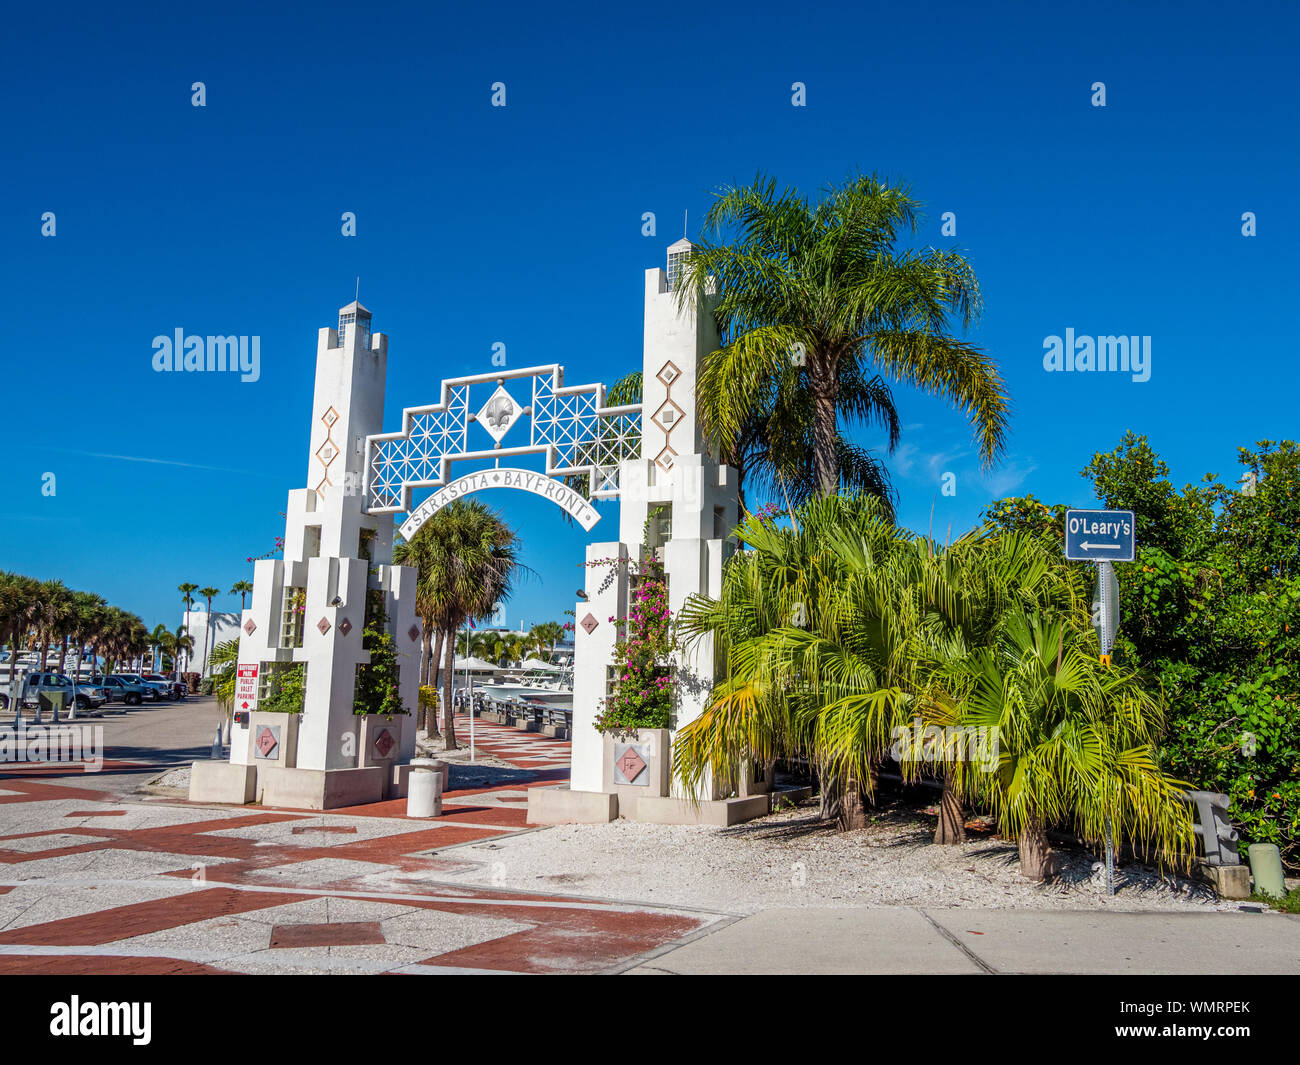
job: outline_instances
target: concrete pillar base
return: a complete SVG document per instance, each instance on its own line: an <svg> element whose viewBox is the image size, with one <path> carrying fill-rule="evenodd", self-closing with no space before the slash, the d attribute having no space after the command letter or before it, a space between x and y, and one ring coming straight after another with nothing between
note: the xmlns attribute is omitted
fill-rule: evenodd
<svg viewBox="0 0 1300 1065"><path fill-rule="evenodd" d="M252 803L256 798L257 767L250 764L233 764L228 762L203 761L192 763L189 794L189 801L236 804L241 805Z"/></svg>
<svg viewBox="0 0 1300 1065"><path fill-rule="evenodd" d="M711 825L726 827L766 815L770 810L770 798L766 793L753 796L701 801L697 805L680 798L647 796L634 799L622 798L620 808L628 819L642 822L677 825Z"/></svg>
<svg viewBox="0 0 1300 1065"><path fill-rule="evenodd" d="M1196 878L1210 885L1218 896L1225 899L1248 899L1251 895L1251 877L1249 867L1245 864L1212 866L1207 864L1202 860L1198 860L1194 868Z"/></svg>
<svg viewBox="0 0 1300 1065"><path fill-rule="evenodd" d="M527 823L536 825L553 824L594 824L611 822L619 816L619 797L613 793L573 791L566 788L529 788L528 793L528 808Z"/></svg>
<svg viewBox="0 0 1300 1065"><path fill-rule="evenodd" d="M297 809L322 810L381 802L385 799L392 767L369 767L327 770L318 770L299 768L264 768L260 775L262 805Z"/></svg>

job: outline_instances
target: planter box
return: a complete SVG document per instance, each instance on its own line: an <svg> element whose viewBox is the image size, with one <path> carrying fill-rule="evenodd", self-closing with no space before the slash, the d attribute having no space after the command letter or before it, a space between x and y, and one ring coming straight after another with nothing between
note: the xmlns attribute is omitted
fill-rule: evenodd
<svg viewBox="0 0 1300 1065"><path fill-rule="evenodd" d="M602 737L602 791L620 796L620 800L647 797L659 798L669 795L670 729L641 729L625 733L605 733Z"/></svg>

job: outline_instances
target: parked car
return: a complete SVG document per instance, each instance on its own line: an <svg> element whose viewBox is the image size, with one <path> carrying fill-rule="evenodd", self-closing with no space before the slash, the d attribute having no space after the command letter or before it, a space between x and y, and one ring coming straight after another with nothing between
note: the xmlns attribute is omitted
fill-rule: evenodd
<svg viewBox="0 0 1300 1065"><path fill-rule="evenodd" d="M101 685L76 685L75 690L72 680L65 674L49 672L30 674L26 679L23 690L23 706L35 708L39 705L39 698L42 693L52 694L61 691L65 696L65 706L75 700L76 708L84 710L99 709L107 700L107 693Z"/></svg>
<svg viewBox="0 0 1300 1065"><path fill-rule="evenodd" d="M145 690L141 685L130 682L116 675L101 676L97 675L91 678L91 683L105 690L109 702L121 702L125 705L132 706L140 706L147 696Z"/></svg>
<svg viewBox="0 0 1300 1065"><path fill-rule="evenodd" d="M149 681L139 674L129 673L118 673L113 675L141 687L145 694L145 698L154 701L160 701L165 698L170 698L170 686Z"/></svg>
<svg viewBox="0 0 1300 1065"><path fill-rule="evenodd" d="M77 683L76 688L76 704L79 711L93 712L97 714L101 712L101 708L108 703L108 692L106 688L88 683Z"/></svg>
<svg viewBox="0 0 1300 1065"><path fill-rule="evenodd" d="M166 688L170 699L179 699L184 697L184 686L182 682L174 681L163 675L154 673L141 673L142 680L161 685Z"/></svg>

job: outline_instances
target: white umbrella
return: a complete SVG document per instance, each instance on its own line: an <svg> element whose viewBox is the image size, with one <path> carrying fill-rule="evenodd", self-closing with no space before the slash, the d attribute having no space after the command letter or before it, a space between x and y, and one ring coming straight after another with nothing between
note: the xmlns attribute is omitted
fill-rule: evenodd
<svg viewBox="0 0 1300 1065"><path fill-rule="evenodd" d="M495 664L476 657L465 658L457 655L455 661L455 671L460 672L467 670L471 672L490 672L500 668Z"/></svg>
<svg viewBox="0 0 1300 1065"><path fill-rule="evenodd" d="M519 668L522 671L543 671L552 672L556 671L556 667L533 657L522 662Z"/></svg>

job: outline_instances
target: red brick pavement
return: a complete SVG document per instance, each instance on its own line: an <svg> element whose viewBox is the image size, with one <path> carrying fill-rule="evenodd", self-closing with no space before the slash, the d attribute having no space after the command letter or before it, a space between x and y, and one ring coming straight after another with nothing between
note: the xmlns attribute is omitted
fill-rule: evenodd
<svg viewBox="0 0 1300 1065"><path fill-rule="evenodd" d="M8 868L64 856L118 850L177 856L177 867L163 875L191 881L194 863L203 867L203 875L192 891L0 931L0 946L61 948L59 955L0 953L0 973L218 973L221 966L158 955L116 955L109 944L132 937L323 897L348 897L465 916L500 918L527 925L526 929L424 959L421 965L523 972L598 972L626 966L642 953L673 942L707 922L706 916L439 882L438 874L467 869L470 859L445 848L496 838L524 828L527 809L475 802L476 796L558 782L568 777L569 743L478 721L475 738L482 751L529 773L507 784L449 792L441 818L411 822L399 832L361 840L355 824L293 825L289 841L218 835L227 830L323 818L319 813L258 808L240 814L227 807L203 820L132 828L113 822L140 807L162 814L166 806L190 805L156 800L140 804L78 785L45 783L37 766L6 771L3 790L19 793L0 796L0 826L5 805L71 799L86 804L39 831L0 837L0 881ZM275 925L273 948L383 944L379 922L349 921L312 925ZM376 891L374 878L343 876L332 883L301 883L294 868L319 859L363 862L388 872ZM405 800L329 812L326 816L402 818ZM45 836L85 836L87 841L34 852L6 846L7 841ZM311 833L324 833L332 845L310 845ZM69 825L68 818L93 818L93 825ZM98 947L103 953L75 954L76 947ZM0 885L0 896L15 890L12 885ZM275 873L273 890L266 874Z"/></svg>

